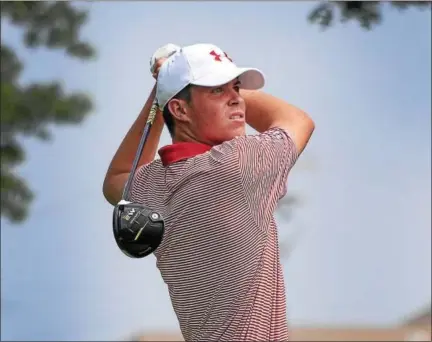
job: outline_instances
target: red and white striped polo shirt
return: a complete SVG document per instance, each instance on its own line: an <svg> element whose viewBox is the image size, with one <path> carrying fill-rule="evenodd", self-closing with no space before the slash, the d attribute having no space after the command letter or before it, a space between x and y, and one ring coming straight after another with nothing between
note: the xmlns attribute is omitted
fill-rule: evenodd
<svg viewBox="0 0 432 342"><path fill-rule="evenodd" d="M277 227L273 216L278 200L285 195L288 172L294 164L298 155L294 144L287 132L279 128L273 128L261 134L242 136L213 147L192 143L181 143L167 146L159 150L161 158L141 167L137 172L132 191L132 200L150 206L163 215L167 224L163 241L155 253L157 265L168 288L174 310L177 316L184 339L190 341L288 341L284 280L279 255Z"/></svg>

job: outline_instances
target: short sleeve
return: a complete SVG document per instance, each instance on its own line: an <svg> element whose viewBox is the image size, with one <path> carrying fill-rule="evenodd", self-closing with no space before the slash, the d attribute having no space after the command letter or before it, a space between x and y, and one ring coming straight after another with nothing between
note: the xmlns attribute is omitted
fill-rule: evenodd
<svg viewBox="0 0 432 342"><path fill-rule="evenodd" d="M230 142L231 146L234 150L238 164L238 174L244 190L246 199L252 212L258 217L267 217L273 213L279 200L285 196L286 192L286 184L289 172L295 163L298 157L297 150L295 144L287 131L281 128L272 128L265 132L259 134L239 137Z"/></svg>

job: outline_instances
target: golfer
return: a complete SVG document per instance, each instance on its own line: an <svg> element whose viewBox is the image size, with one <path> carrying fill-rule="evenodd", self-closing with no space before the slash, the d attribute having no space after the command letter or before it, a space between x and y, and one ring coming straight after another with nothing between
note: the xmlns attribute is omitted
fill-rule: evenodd
<svg viewBox="0 0 432 342"><path fill-rule="evenodd" d="M285 195L288 174L308 142L314 130L314 122L302 110L259 90L264 84L264 76L258 69L237 67L228 54L213 44L195 44L183 48L167 59L160 59L154 75L157 82L141 113L123 140L108 169L104 183L104 195L111 204L116 205L121 196L155 95L162 112L158 113L146 144L131 190L131 201L151 206L164 217L166 226L163 241L154 253L162 278L167 285L174 310L178 318L182 334L186 341L288 341L288 333L284 279L280 258L277 227L274 216L278 201ZM173 144L157 149L164 122L171 135ZM246 136L246 123L259 133ZM154 159L157 151L161 159Z"/></svg>

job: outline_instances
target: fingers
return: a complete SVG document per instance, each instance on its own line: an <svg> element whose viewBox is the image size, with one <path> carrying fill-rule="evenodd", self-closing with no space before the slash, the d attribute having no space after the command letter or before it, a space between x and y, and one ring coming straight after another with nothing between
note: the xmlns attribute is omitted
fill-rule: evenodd
<svg viewBox="0 0 432 342"><path fill-rule="evenodd" d="M156 80L160 69L160 68L162 65L167 59L166 57L162 57L162 58L157 59L155 64L154 67L154 73L153 71L152 75Z"/></svg>
<svg viewBox="0 0 432 342"><path fill-rule="evenodd" d="M163 46L156 50L150 60L150 69L153 76L153 77L157 77L160 68L164 61L171 55L180 49L180 47L176 45L170 43Z"/></svg>

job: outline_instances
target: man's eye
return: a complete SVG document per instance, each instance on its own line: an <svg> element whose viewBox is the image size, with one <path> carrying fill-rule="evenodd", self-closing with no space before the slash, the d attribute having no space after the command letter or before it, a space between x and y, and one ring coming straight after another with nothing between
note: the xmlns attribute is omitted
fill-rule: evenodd
<svg viewBox="0 0 432 342"><path fill-rule="evenodd" d="M212 93L217 93L222 91L223 89L220 87L216 87L218 88L214 88L212 89Z"/></svg>
<svg viewBox="0 0 432 342"><path fill-rule="evenodd" d="M238 92L239 92L240 88L240 86L236 85L238 86L234 86L235 91Z"/></svg>

